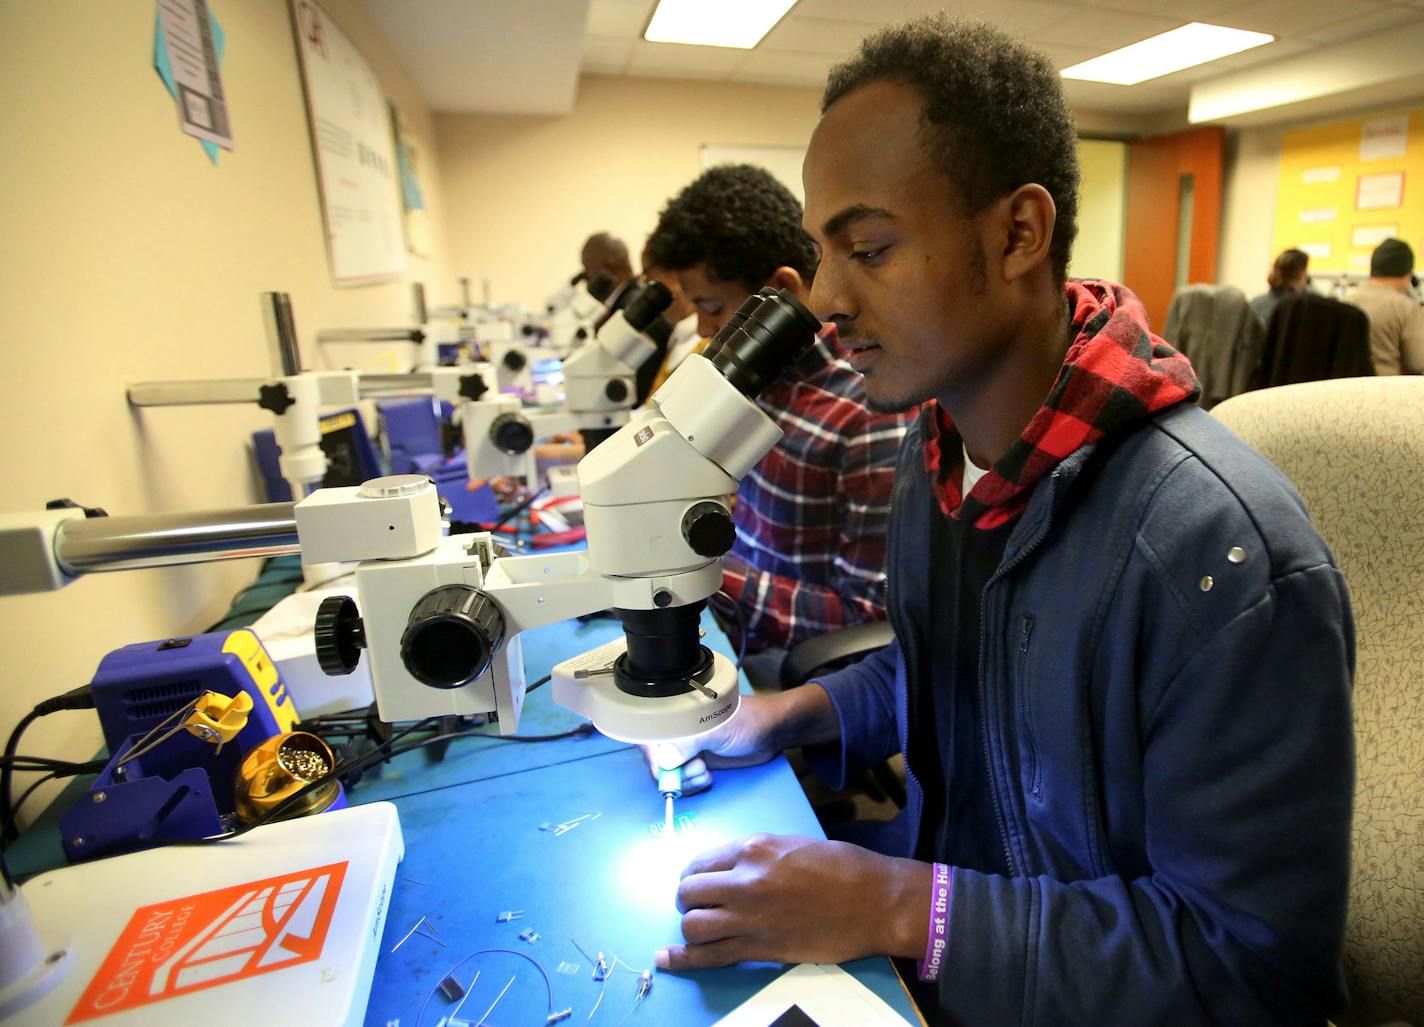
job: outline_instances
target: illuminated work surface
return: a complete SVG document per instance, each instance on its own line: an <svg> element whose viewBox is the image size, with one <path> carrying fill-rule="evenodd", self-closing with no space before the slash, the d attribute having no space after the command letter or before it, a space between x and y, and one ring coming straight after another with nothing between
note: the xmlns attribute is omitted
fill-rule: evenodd
<svg viewBox="0 0 1424 1027"><path fill-rule="evenodd" d="M430 993L455 963L480 948L512 948L540 961L553 984L555 1009L574 1008L569 1024L584 1024L602 988L574 941L595 957L600 950L641 970L650 966L656 948L682 940L673 897L679 872L691 856L719 842L759 832L824 836L794 775L782 757L763 767L717 772L710 792L678 801L679 820L688 825L671 844L654 835L665 809L638 750L597 734L585 738L527 744L478 739L452 742L442 763L428 765L420 752L400 756L376 781L362 781L351 796L356 803L390 798L400 811L407 853L398 873L367 1012L367 1024L411 1026ZM655 973L653 991L627 1025L710 1025L782 973L781 965L758 964L685 974ZM539 970L516 955L490 954L467 961L455 975L462 985L481 974L458 1018L476 1021L513 976L516 980L489 1019L495 1026L541 1023L549 1003ZM617 620L558 623L523 635L526 677L536 681L558 661L602 644L622 632ZM845 967L912 1023L919 1022L887 959L860 960ZM582 719L554 704L547 684L526 700L519 734L554 734L575 727ZM615 1027L632 1006L637 975L615 968L593 1023ZM733 657L727 638L704 612L705 645ZM432 1027L455 1007L437 992L419 1023ZM425 915L444 946L415 933L392 954L392 948ZM560 835L541 828L596 813ZM519 910L523 917L498 924L499 912ZM526 928L541 934L532 945L518 938ZM574 976L557 973L561 962L580 966Z"/></svg>
<svg viewBox="0 0 1424 1027"><path fill-rule="evenodd" d="M590 963L573 944L646 969L657 947L682 940L673 897L680 869L692 855L711 845L757 831L822 836L817 822L785 759L757 768L719 773L711 791L679 802L680 832L671 842L655 835L663 809L638 750L624 747L592 758L398 798L407 854L398 872L368 1008L367 1024L414 1026L422 1004L453 965L479 948L510 948L538 960L551 977L555 1009L574 1008L569 1024L585 1024L602 985L592 980ZM653 990L628 1026L712 1024L780 974L780 965L750 964L713 971L655 974ZM497 1026L542 1023L548 1009L547 992L537 968L513 955L493 954L470 959L455 976L467 986L477 969L481 975L459 1016L475 1023L512 976L517 978L488 1021ZM845 967L913 1024L915 1015L887 959L866 959ZM637 975L616 968L593 1023L615 1026L632 1007ZM419 1023L432 1027L455 1006L436 993ZM443 946L417 933L390 951L424 915ZM540 824L559 824L590 813L600 814L558 835ZM498 924L498 913L521 910L520 919ZM557 973L560 962L579 965L575 975ZM541 934L532 944L518 938L528 928Z"/></svg>

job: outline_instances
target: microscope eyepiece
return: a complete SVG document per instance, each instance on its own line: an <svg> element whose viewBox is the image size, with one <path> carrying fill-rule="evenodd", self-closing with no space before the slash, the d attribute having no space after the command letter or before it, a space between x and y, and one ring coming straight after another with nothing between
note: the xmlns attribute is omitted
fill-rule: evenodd
<svg viewBox="0 0 1424 1027"><path fill-rule="evenodd" d="M773 381L811 345L821 325L810 311L786 290L773 291L767 288L747 300L716 335L704 354L731 384L749 398L754 397Z"/></svg>
<svg viewBox="0 0 1424 1027"><path fill-rule="evenodd" d="M586 280L587 291L595 298L601 301L606 301L613 293L617 283L611 273L605 271L601 271Z"/></svg>
<svg viewBox="0 0 1424 1027"><path fill-rule="evenodd" d="M659 315L671 305L672 295L665 285L659 282L650 282L638 288L636 292L623 309L624 318L635 331L642 332L650 326Z"/></svg>

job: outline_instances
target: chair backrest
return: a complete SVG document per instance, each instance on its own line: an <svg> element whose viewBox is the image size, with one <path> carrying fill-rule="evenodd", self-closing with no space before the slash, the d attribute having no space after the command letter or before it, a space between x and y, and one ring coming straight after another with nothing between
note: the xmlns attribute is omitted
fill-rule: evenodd
<svg viewBox="0 0 1424 1027"><path fill-rule="evenodd" d="M1356 622L1357 652L1354 705L1357 759L1350 902L1345 959L1352 997L1351 1013L1341 1024L1403 1019L1424 1027L1424 377L1334 379L1252 392L1220 404L1212 413L1279 467L1303 495L1315 525L1330 546L1347 581Z"/></svg>
<svg viewBox="0 0 1424 1027"><path fill-rule="evenodd" d="M1171 302L1162 337L1191 360L1202 387L1200 405L1207 409L1224 399L1245 390L1260 359L1264 330L1241 289L1228 285L1192 284L1178 289Z"/></svg>
<svg viewBox="0 0 1424 1027"><path fill-rule="evenodd" d="M1360 308L1307 291L1284 299L1276 306L1267 329L1260 366L1252 383L1256 389L1328 379L1373 375L1374 369L1370 350L1368 318Z"/></svg>

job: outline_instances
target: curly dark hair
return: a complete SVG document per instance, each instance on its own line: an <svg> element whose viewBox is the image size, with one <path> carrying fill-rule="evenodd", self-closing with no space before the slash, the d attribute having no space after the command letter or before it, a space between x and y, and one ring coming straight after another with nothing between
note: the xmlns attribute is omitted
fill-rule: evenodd
<svg viewBox="0 0 1424 1027"><path fill-rule="evenodd" d="M1048 58L989 24L947 18L941 14L882 29L864 40L856 54L830 70L822 101L822 113L850 91L878 80L907 84L922 98L927 152L938 162L958 190L965 215L974 216L1024 184L1038 183L1052 195L1057 213L1050 252L1055 277L1062 282L1077 229L1077 192L1080 178L1074 125L1063 95L1059 76Z"/></svg>
<svg viewBox="0 0 1424 1027"><path fill-rule="evenodd" d="M813 245L802 227L802 206L795 196L766 170L749 164L710 167L666 204L646 248L651 264L675 272L703 264L720 280L734 282L754 290L764 285L778 267L789 266L810 282L817 263Z"/></svg>

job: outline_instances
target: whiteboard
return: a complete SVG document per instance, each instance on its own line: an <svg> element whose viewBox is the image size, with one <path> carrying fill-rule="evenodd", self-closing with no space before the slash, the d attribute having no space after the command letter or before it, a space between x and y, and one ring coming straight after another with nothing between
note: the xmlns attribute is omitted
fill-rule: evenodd
<svg viewBox="0 0 1424 1027"><path fill-rule="evenodd" d="M723 164L751 164L765 169L789 189L799 202L804 205L804 196L802 184L802 165L806 152L805 147L789 146L764 146L704 144L701 148L701 164L704 169Z"/></svg>
<svg viewBox="0 0 1424 1027"><path fill-rule="evenodd" d="M331 270L336 286L360 285L395 279L405 270L404 240L391 126L384 95L375 72L351 40L315 0L292 0L293 23L299 52Z"/></svg>

